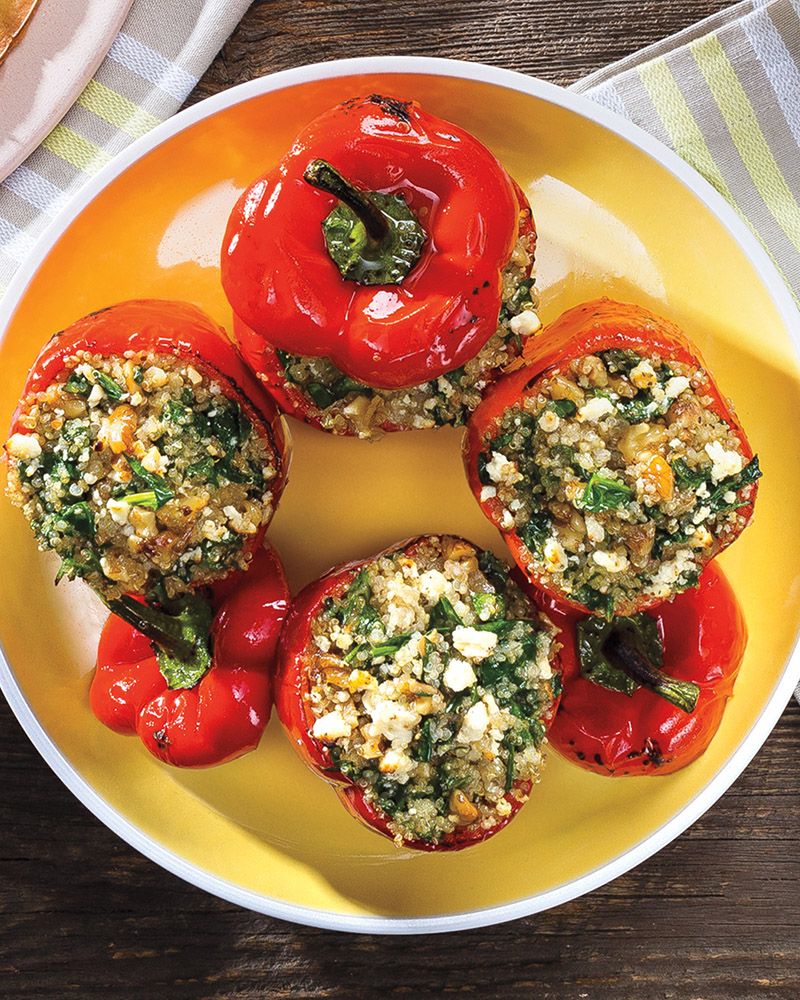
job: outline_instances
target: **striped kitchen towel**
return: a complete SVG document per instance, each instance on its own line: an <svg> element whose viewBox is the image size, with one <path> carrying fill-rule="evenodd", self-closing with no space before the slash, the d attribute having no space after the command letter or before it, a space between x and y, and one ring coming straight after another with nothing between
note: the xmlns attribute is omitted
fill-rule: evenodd
<svg viewBox="0 0 800 1000"><path fill-rule="evenodd" d="M572 87L654 135L699 171L733 206L763 244L800 305L800 0L744 0L684 31L590 75ZM794 695L800 702L800 685Z"/></svg>
<svg viewBox="0 0 800 1000"><path fill-rule="evenodd" d="M744 0L688 29L586 77L572 88L643 128L670 147L695 168L731 203L763 244L800 304L800 0Z"/></svg>
<svg viewBox="0 0 800 1000"><path fill-rule="evenodd" d="M34 152L0 185L0 297L43 229L82 184L129 143L177 111L250 5L250 0L136 0L102 64L73 107Z"/></svg>

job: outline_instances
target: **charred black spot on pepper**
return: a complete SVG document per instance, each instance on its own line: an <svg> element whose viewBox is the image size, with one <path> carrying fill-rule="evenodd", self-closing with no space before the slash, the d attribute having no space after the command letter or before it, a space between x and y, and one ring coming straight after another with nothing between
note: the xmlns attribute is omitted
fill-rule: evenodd
<svg viewBox="0 0 800 1000"><path fill-rule="evenodd" d="M404 102L394 98L385 97L381 95L372 94L367 97L367 101L378 106L386 113L406 123L410 123L410 118L409 109L412 102Z"/></svg>
<svg viewBox="0 0 800 1000"><path fill-rule="evenodd" d="M583 761L585 760L585 754L581 751L577 751L576 754L577 759Z"/></svg>
<svg viewBox="0 0 800 1000"><path fill-rule="evenodd" d="M153 733L154 740L160 749L169 746L170 742L165 729L161 729Z"/></svg>
<svg viewBox="0 0 800 1000"><path fill-rule="evenodd" d="M665 761L660 746L657 741L653 740L652 738L648 738L645 743L642 753L649 759L644 763L652 762L656 767L663 765Z"/></svg>
<svg viewBox="0 0 800 1000"><path fill-rule="evenodd" d="M602 765L603 761L601 755L598 753L594 755L594 760L598 765Z"/></svg>

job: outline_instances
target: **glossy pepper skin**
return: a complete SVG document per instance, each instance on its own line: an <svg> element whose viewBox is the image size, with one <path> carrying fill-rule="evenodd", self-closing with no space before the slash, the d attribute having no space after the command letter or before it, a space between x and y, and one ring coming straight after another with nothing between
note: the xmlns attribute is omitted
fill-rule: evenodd
<svg viewBox="0 0 800 1000"><path fill-rule="evenodd" d="M127 351L178 356L185 359L200 372L218 380L226 397L238 402L259 437L270 443L277 474L271 485L275 508L285 485L290 455L290 449L280 416L271 398L244 363L235 346L224 330L201 310L190 303L168 300L132 300L110 306L88 315L53 336L41 351L30 370L21 395L23 400L44 390L63 375L66 359L81 351L103 356L121 356ZM266 525L246 541L246 550L254 552L261 545ZM21 403L13 415L9 436L25 429L17 422L23 411Z"/></svg>
<svg viewBox="0 0 800 1000"><path fill-rule="evenodd" d="M281 411L318 429L326 430L322 422L325 412L300 385L292 382L286 377L284 367L274 347L249 328L235 312L233 322L233 332L235 340L251 360L259 378ZM536 233L531 210L520 188L512 179L519 207L519 234L528 238L528 246L535 247ZM410 422L404 425L386 421L379 426L383 434L416 429ZM515 338L510 338L506 345L507 352L513 358L519 357L519 349ZM494 368L485 376L490 386L500 372L500 368ZM530 265L525 268L525 277L529 278L533 269L532 255ZM354 436L355 432L349 427L345 432L335 432L344 436Z"/></svg>
<svg viewBox="0 0 800 1000"><path fill-rule="evenodd" d="M555 721L547 733L550 745L564 758L598 774L618 776L661 775L676 771L700 757L718 730L746 648L747 630L744 616L733 589L714 561L706 568L697 587L646 613L656 620L663 643L665 672L676 679L695 682L701 689L695 710L688 714L642 687L631 696L599 686L581 675L574 625L582 617L551 598L539 595L538 602L560 631L564 689Z"/></svg>
<svg viewBox="0 0 800 1000"><path fill-rule="evenodd" d="M420 538L411 538L367 560L340 565L302 590L293 601L282 633L279 647L275 701L276 710L292 745L306 765L331 785L350 814L371 829L391 839L395 836L390 829L388 816L366 800L363 789L338 770L325 743L313 737L312 730L315 718L310 706L310 687L305 654L312 642L311 623L322 613L328 598L341 598L365 564L392 552L402 551L411 556ZM403 847L427 852L459 850L488 839L508 824L528 798L532 787L530 781L517 781L506 796L511 808L510 814L491 829L458 828L435 844L419 839L403 840Z"/></svg>
<svg viewBox="0 0 800 1000"><path fill-rule="evenodd" d="M631 350L674 359L709 371L700 355L681 328L637 305L599 299L571 308L526 343L523 363L497 380L468 422L463 445L464 461L469 484L485 515L501 532L517 564L535 585L563 604L584 612L591 610L560 591L553 590L538 572L534 558L515 530L502 528L503 504L496 496L481 500L483 486L479 477L478 458L495 435L505 411L535 393L538 381L566 367L573 359L609 349ZM737 435L746 461L753 459L753 453L739 420L713 379L709 378L707 394L711 400L709 407ZM703 556L706 563L734 541L740 532L727 528ZM617 613L631 615L657 603L658 599L643 597L616 609ZM750 487L749 500L740 510L747 523L752 516L758 484Z"/></svg>
<svg viewBox="0 0 800 1000"><path fill-rule="evenodd" d="M109 617L100 637L96 670L90 690L90 705L96 717L106 726L120 734L137 734L150 753L166 763L183 768L205 768L230 761L256 748L272 711L272 666L280 632L291 599L278 552L270 545L257 551L246 573L227 578L212 589L212 604L215 614L211 630L213 657L211 668L192 688L169 688L159 668L150 639L115 615Z"/></svg>
<svg viewBox="0 0 800 1000"><path fill-rule="evenodd" d="M518 234L519 192L495 156L467 132L422 110L418 104L372 95L345 102L321 115L301 132L281 162L244 191L231 215L222 248L221 273L223 287L234 310L252 332L240 339L241 352L256 373L263 372L263 343L303 356L326 356L350 378L377 388L405 388L434 378L474 357L495 331L501 302L501 272L509 260ZM365 286L344 278L327 253L321 224L338 203L336 197L311 187L302 177L309 163L323 157L363 191L402 193L428 236L419 261L400 284Z"/></svg>

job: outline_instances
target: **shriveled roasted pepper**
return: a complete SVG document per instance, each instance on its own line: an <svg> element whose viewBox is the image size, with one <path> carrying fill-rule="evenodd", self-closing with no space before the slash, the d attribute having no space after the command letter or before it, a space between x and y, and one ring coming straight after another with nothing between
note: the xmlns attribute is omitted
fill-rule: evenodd
<svg viewBox="0 0 800 1000"><path fill-rule="evenodd" d="M501 273L509 261L518 235L520 210L527 207L524 197L493 154L469 133L422 110L417 103L373 95L345 102L320 116L302 131L279 164L245 190L230 218L222 249L222 283L233 308L249 329L242 330L239 345L256 374L265 371L264 344L300 356L328 358L349 378L372 387L394 389L420 384L458 367L475 356L496 330L501 303Z"/></svg>
<svg viewBox="0 0 800 1000"><path fill-rule="evenodd" d="M556 644L548 621L509 579L506 568L492 555L457 537L428 536L407 541L368 560L340 566L307 587L294 600L280 640L276 709L294 748L309 767L332 784L348 811L370 828L394 840L397 845L425 851L461 849L485 840L506 826L529 796L540 760L539 745L552 718L560 689Z"/></svg>
<svg viewBox="0 0 800 1000"><path fill-rule="evenodd" d="M90 704L97 719L117 733L138 735L149 752L166 763L185 768L200 768L226 763L256 748L270 716L272 704L272 665L281 628L289 607L289 591L278 554L271 545L256 551L248 570L215 585L209 602L199 595L190 595L159 609L128 599L115 605L125 619L112 614L104 627L98 647L97 667L90 690Z"/></svg>
<svg viewBox="0 0 800 1000"><path fill-rule="evenodd" d="M639 306L602 299L571 308L525 345L525 363L499 378L468 423L463 452L469 483L485 515L501 530L516 562L534 584L567 605L603 615L632 615L696 584L704 565L736 539L752 517L760 469L740 422L683 331Z"/></svg>
<svg viewBox="0 0 800 1000"><path fill-rule="evenodd" d="M160 581L173 593L203 585L246 566L250 554L257 549L283 490L290 454L280 418L268 393L247 368L225 331L195 306L178 301L142 300L121 303L89 315L53 337L41 351L28 376L6 445L9 462L9 496L23 509L42 547L53 548L62 559L62 575L79 576L108 599L125 592L143 594Z"/></svg>
<svg viewBox="0 0 800 1000"><path fill-rule="evenodd" d="M705 569L698 587L636 617L650 623L652 628L631 627L631 619L616 619L604 625L601 648L580 631L588 622L550 597L538 597L546 613L559 626L564 689L555 720L548 733L549 744L569 761L600 774L618 776L667 774L686 766L703 753L718 730L746 648L747 631L743 613L732 588L715 561ZM659 668L647 646L649 632L663 651L663 675L656 669L653 684L636 671L643 659L652 667ZM598 635L599 618L588 619L592 634ZM625 671L626 662L635 669ZM639 641L631 636L638 631Z"/></svg>

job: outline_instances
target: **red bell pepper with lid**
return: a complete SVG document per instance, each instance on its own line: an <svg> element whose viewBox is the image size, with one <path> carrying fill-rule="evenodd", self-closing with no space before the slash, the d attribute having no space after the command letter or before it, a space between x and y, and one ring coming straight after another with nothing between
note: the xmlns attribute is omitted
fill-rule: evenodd
<svg viewBox="0 0 800 1000"><path fill-rule="evenodd" d="M453 536L426 536L406 541L370 559L340 566L305 588L294 600L281 637L275 707L293 746L305 763L334 787L348 811L372 829L394 840L397 846L421 850L457 850L483 841L504 827L527 799L541 763L540 745L553 714L560 687L556 649L550 624L507 576L507 570L492 554Z"/></svg>
<svg viewBox="0 0 800 1000"><path fill-rule="evenodd" d="M121 734L137 734L150 753L166 763L182 768L201 768L228 762L256 748L271 714L273 658L291 598L282 566L274 546L257 549L248 570L216 584L208 601L200 594L186 595L157 609L129 598L112 603L115 610L103 628L98 647L97 666L90 690L90 704L95 715L104 725Z"/></svg>
<svg viewBox="0 0 800 1000"><path fill-rule="evenodd" d="M6 445L9 462L9 496L23 509L42 547L53 548L62 559L61 575L80 576L107 599L126 593L146 594L159 581L173 594L212 582L235 569L243 569L260 543L284 487L290 453L280 418L269 395L245 365L231 340L217 323L190 303L155 300L122 302L80 319L48 341L30 370Z"/></svg>
<svg viewBox="0 0 800 1000"><path fill-rule="evenodd" d="M526 344L524 363L498 380L469 421L463 454L470 485L486 516L500 529L517 563L531 581L564 604L606 615L631 615L697 584L700 573L712 558L735 540L751 519L760 470L738 418L685 334L675 325L638 306L603 299L573 307Z"/></svg>
<svg viewBox="0 0 800 1000"><path fill-rule="evenodd" d="M231 216L222 249L222 282L231 305L246 326L239 334L242 352L256 374L264 370L264 345L298 356L328 358L347 378L374 388L400 389L425 383L472 360L496 331L502 300L502 273L512 256L520 231L520 209L528 212L526 200L493 154L469 133L424 111L416 102L373 95L353 99L322 114L302 131L279 164L245 190Z"/></svg>
<svg viewBox="0 0 800 1000"><path fill-rule="evenodd" d="M564 758L581 767L608 776L662 775L674 772L701 757L718 730L746 648L747 631L743 613L732 587L715 561L705 569L697 588L642 614L605 623L595 617L587 620L549 598L539 597L540 604L559 628L564 689L555 720L548 733L549 744Z"/></svg>

